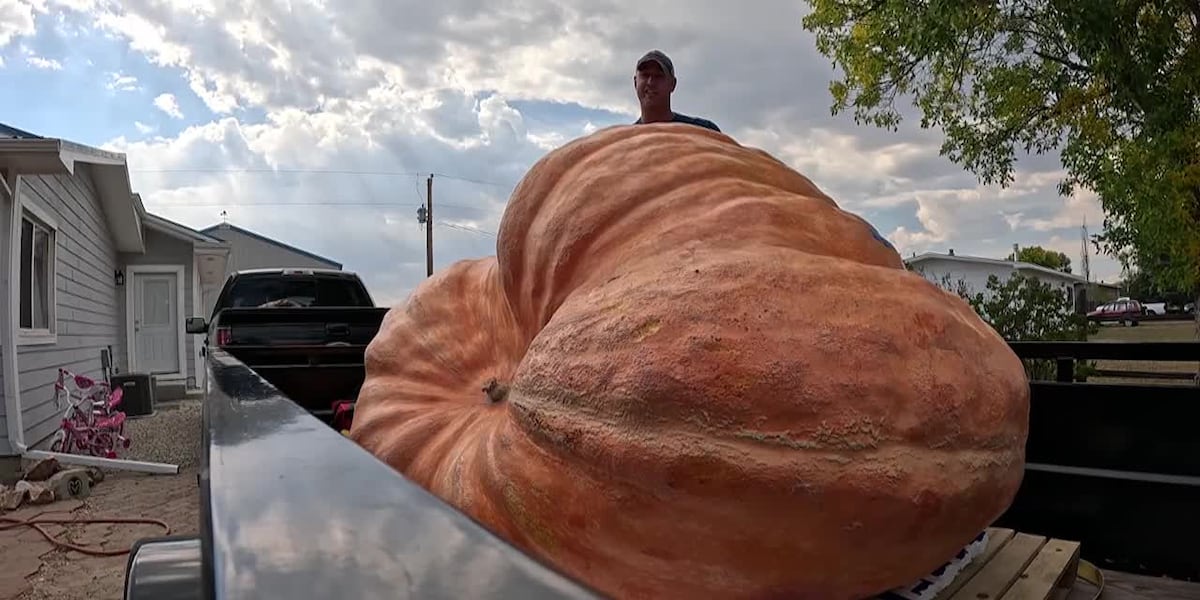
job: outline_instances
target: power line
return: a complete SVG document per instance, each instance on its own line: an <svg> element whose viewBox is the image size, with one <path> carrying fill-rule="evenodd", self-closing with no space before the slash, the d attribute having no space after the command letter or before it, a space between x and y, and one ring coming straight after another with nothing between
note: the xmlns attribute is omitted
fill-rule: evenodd
<svg viewBox="0 0 1200 600"><path fill-rule="evenodd" d="M223 174L301 174L334 175L387 176L420 177L424 174L412 171L357 170L337 169L281 169L259 168L179 168L177 169L128 169L132 173L200 173ZM503 183L480 179L435 172L435 176L469 183L506 188L514 188L515 184Z"/></svg>
<svg viewBox="0 0 1200 600"><path fill-rule="evenodd" d="M507 184L459 176L450 175L442 173L436 173L435 171L434 175L444 178L484 185L509 188L517 187L515 183Z"/></svg>
<svg viewBox="0 0 1200 600"><path fill-rule="evenodd" d="M481 234L493 237L496 237L496 233L473 227L441 221L437 223L439 225L459 230Z"/></svg>
<svg viewBox="0 0 1200 600"><path fill-rule="evenodd" d="M418 203L386 202L293 201L281 202L260 201L252 202L166 202L163 207L241 207L296 206L383 207L389 208L418 207L418 220L426 225L428 235L433 231L427 221L430 216L421 213L431 212L430 198L422 198L418 178L422 173L407 171L354 170L342 169L279 169L257 168L179 168L175 169L130 169L130 173L200 173L223 174L302 174L413 177ZM433 176L482 185L511 188L516 184L505 184L479 179L434 172L429 174L427 182L431 189ZM440 221L436 225L487 236L496 237L496 233L468 226ZM479 209L479 207L439 202L439 206L470 210Z"/></svg>
<svg viewBox="0 0 1200 600"><path fill-rule="evenodd" d="M424 206L426 202L425 198L423 197L420 189L419 180L413 178L414 185L414 189L418 202L418 206Z"/></svg>
<svg viewBox="0 0 1200 600"><path fill-rule="evenodd" d="M418 177L422 174L416 172L400 171L350 170L336 169L282 169L260 168L175 168L173 169L128 169L132 173L138 172L147 173L201 173L224 174L327 174L399 176Z"/></svg>
<svg viewBox="0 0 1200 600"><path fill-rule="evenodd" d="M320 201L285 201L279 202L261 201L253 202L168 202L157 205L164 208L173 207L227 207L286 206L358 206L404 208L422 206L425 203L354 202ZM442 207L451 207L470 210L480 209L482 207L445 203L438 203Z"/></svg>
<svg viewBox="0 0 1200 600"><path fill-rule="evenodd" d="M497 233L482 229L438 220L437 225L459 230L496 237ZM341 206L343 204L331 203L304 203L291 202L287 203L259 203L232 205L237 207L256 206L301 205ZM420 208L426 206L423 204L395 204L373 203L350 204L350 205L365 206L398 207L416 207ZM172 207L187 206L185 207L200 206L208 206L219 207L225 205L197 205L173 203L166 206ZM443 204L439 203L439 206L455 206L453 205Z"/></svg>

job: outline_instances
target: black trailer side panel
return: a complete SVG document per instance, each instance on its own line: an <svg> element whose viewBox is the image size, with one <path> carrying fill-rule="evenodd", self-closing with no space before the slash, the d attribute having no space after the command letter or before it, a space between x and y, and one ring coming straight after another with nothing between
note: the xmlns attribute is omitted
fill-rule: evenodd
<svg viewBox="0 0 1200 600"><path fill-rule="evenodd" d="M1200 556L1195 540L1200 539L1200 389L1195 385L1121 385L1075 382L1071 372L1060 372L1056 382L1031 382L1030 434L1027 445L1025 479L1012 505L996 525L1080 541L1082 555L1102 568L1200 582ZM1177 362L1200 360L1200 342L1010 342L1011 346L1021 358L1056 358L1060 369L1072 369L1074 361L1086 359L1144 360Z"/></svg>

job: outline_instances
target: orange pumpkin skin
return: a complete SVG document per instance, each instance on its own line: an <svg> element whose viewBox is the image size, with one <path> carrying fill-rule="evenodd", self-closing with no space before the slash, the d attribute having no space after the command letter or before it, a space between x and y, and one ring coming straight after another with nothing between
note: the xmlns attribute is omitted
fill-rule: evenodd
<svg viewBox="0 0 1200 600"><path fill-rule="evenodd" d="M497 257L457 263L429 278L389 315L367 352L367 371L350 436L368 451L518 547L611 597L623 598L862 598L913 581L937 567L1004 511L1021 484L1028 417L1028 385L1022 365L1003 340L961 300L907 271L894 250L876 240L868 224L841 210L806 178L761 151L742 147L724 135L685 124L612 127L571 142L536 163L512 195L498 235Z"/></svg>

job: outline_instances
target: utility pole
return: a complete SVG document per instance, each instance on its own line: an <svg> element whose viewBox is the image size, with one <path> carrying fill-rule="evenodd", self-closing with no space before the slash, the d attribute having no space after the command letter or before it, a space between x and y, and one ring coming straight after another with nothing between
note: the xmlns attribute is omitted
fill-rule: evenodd
<svg viewBox="0 0 1200 600"><path fill-rule="evenodd" d="M433 217L433 174L431 173L427 179L426 216L426 234L427 256L427 277L433 275L433 226L434 222Z"/></svg>

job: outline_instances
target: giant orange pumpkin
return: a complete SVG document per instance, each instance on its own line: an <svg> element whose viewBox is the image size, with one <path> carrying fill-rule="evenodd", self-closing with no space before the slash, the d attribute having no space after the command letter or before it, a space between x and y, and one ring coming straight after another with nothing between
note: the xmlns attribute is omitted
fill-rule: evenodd
<svg viewBox="0 0 1200 600"><path fill-rule="evenodd" d="M1021 480L1028 418L1028 385L1022 365L1003 340L962 301L905 269L898 254L866 222L842 210L806 178L762 151L741 146L722 134L682 124L611 127L571 142L537 161L513 193L498 233L497 256L454 264L421 283L404 305L391 310L367 352L367 370L350 436L370 452L508 541L604 594L619 598L859 598L912 582L943 563L1009 506Z"/></svg>

